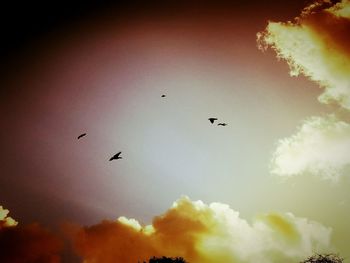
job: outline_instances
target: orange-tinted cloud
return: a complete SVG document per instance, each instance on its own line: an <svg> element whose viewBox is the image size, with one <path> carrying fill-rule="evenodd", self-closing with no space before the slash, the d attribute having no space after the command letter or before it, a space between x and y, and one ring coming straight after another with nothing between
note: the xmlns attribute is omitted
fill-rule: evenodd
<svg viewBox="0 0 350 263"><path fill-rule="evenodd" d="M84 258L86 262L136 262L147 259L153 256L161 256L165 255L170 257L181 256L193 262L198 261L198 253L196 245L202 234L209 231L208 225L205 224L212 218L209 211L201 211L187 199L181 199L168 211L164 215L154 218L152 225L146 226L142 226L135 220L122 217L115 221L103 221L99 224L89 227L85 227L77 229L74 239L75 246L78 253Z"/></svg>
<svg viewBox="0 0 350 263"><path fill-rule="evenodd" d="M291 214L279 214L275 213L258 216L251 224L239 217L239 213L230 209L228 205L217 203L207 205L200 201L192 201L185 196L174 202L172 207L163 214L154 218L151 225L142 226L134 219L129 219L122 217L115 221L109 221L105 220L98 224L87 227L72 225L67 226L66 232L73 244L71 253L79 255L83 263L107 263L114 262L133 263L146 261L153 256L182 257L192 263L212 263L220 262L251 263L297 262L316 252L329 252L330 244L331 229L303 218L298 218ZM25 226L11 226L3 227L0 231L0 263L59 263L63 240L61 240L50 232L37 224L32 224Z"/></svg>
<svg viewBox="0 0 350 263"><path fill-rule="evenodd" d="M17 224L11 217L7 217L8 211L0 207L0 262L5 263L60 263L60 258L59 254L62 248L62 242L49 231L37 224L32 224L24 226L17 225Z"/></svg>
<svg viewBox="0 0 350 263"><path fill-rule="evenodd" d="M319 84L323 91L318 100L323 104L335 103L348 113L350 109L350 0L343 0L335 4L330 0L316 1L304 9L299 17L292 22L269 22L265 31L258 33L258 43L263 50L269 47L276 51L278 57L286 60L290 67L290 74L294 76L303 74ZM271 173L283 176L290 176L304 173L308 173L328 179L337 180L350 165L350 124L335 113L322 117L313 117L306 119L294 135L279 141L271 162Z"/></svg>
<svg viewBox="0 0 350 263"><path fill-rule="evenodd" d="M194 202L184 196L174 203L172 207L162 215L154 218L152 225L142 226L134 219L129 220L123 217L115 221L104 221L99 224L89 227L77 227L72 235L75 249L79 255L83 258L85 263L98 262L124 262L128 263L142 261L154 256L180 256L192 263L227 262L260 262L264 263L281 262L297 262L316 251L321 252L330 249L330 238L331 230L315 222L311 222L305 219L296 217L291 214L274 214L262 215L251 224L239 217L239 213L234 211L224 204L214 203L207 205L200 201Z"/></svg>

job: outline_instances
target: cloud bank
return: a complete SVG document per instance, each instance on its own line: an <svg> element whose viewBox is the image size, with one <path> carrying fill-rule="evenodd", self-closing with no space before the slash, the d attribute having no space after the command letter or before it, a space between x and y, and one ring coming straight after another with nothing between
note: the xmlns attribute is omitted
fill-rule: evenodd
<svg viewBox="0 0 350 263"><path fill-rule="evenodd" d="M297 262L316 252L328 251L330 244L331 229L325 227L318 223L303 218L299 218L289 213L285 214L270 214L262 215L250 223L239 217L239 213L233 210L224 204L214 203L207 205L200 201L192 201L185 196L174 202L172 207L162 215L155 217L151 225L142 226L134 219L120 218L116 221L104 221L99 224L88 227L76 227L72 234L75 250L83 258L85 263L100 262L120 262L133 263L150 258L152 256L167 256L171 257L180 256L192 263L226 262L247 263L259 262L263 263L282 262Z"/></svg>
<svg viewBox="0 0 350 263"><path fill-rule="evenodd" d="M187 197L181 197L164 214L154 217L152 225L142 225L136 220L122 217L114 221L105 220L98 224L90 226L67 225L63 234L56 235L37 224L22 226L15 224L3 226L0 230L0 262L7 263L36 263L40 262L57 263L61 262L62 244L69 239L72 244L70 254L79 256L84 263L115 262L135 263L145 261L153 256L182 257L192 263L215 263L219 262L258 263L298 262L316 252L321 253L330 251L331 229L320 224L303 218L299 218L290 213L282 214L272 213L259 216L250 223L240 217L238 212L231 209L228 205L217 203L205 204L201 201L192 201ZM0 223L10 220L7 216L8 210L2 210Z"/></svg>
<svg viewBox="0 0 350 263"><path fill-rule="evenodd" d="M320 103L328 104L333 103L346 111L350 111L350 0L344 0L335 4L331 1L326 0L316 2L305 8L300 15L292 22L270 22L264 32L257 33L259 48L264 50L270 47L277 53L277 57L286 60L290 67L291 76L303 74L313 81L319 84L323 91L319 98ZM313 117L306 120L294 136L279 141L272 160L271 171L277 175L288 176L304 173L310 173L325 178L338 179L342 172L350 163L350 150L349 145L350 137L349 124L333 115L323 117Z"/></svg>

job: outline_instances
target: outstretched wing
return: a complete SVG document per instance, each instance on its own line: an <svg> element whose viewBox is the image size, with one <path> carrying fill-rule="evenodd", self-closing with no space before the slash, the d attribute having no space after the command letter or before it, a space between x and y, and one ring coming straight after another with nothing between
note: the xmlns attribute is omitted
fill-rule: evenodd
<svg viewBox="0 0 350 263"><path fill-rule="evenodd" d="M77 137L77 139L81 139L80 138L85 136L87 134L85 133L82 134Z"/></svg>
<svg viewBox="0 0 350 263"><path fill-rule="evenodd" d="M111 157L109 160L110 161L117 159L122 159L122 157L120 157L121 152L118 152L118 153Z"/></svg>
<svg viewBox="0 0 350 263"><path fill-rule="evenodd" d="M213 124L216 119L217 121L217 118L209 118L208 120Z"/></svg>

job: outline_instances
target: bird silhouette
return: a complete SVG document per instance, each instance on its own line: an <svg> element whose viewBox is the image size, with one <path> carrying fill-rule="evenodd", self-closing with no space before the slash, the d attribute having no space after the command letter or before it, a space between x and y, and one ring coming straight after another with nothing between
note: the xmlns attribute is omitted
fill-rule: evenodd
<svg viewBox="0 0 350 263"><path fill-rule="evenodd" d="M87 135L87 133L82 133L84 134L81 134L76 138L79 139Z"/></svg>
<svg viewBox="0 0 350 263"><path fill-rule="evenodd" d="M215 121L219 119L216 118L208 118L209 121L211 121L209 122L213 124L214 122Z"/></svg>
<svg viewBox="0 0 350 263"><path fill-rule="evenodd" d="M122 157L120 157L121 152L119 152L113 156L108 160L110 161L120 159L122 159Z"/></svg>
<svg viewBox="0 0 350 263"><path fill-rule="evenodd" d="M163 98L167 96L163 94L163 95L160 96L163 97Z"/></svg>
<svg viewBox="0 0 350 263"><path fill-rule="evenodd" d="M218 123L218 126L227 126L229 124L225 123Z"/></svg>

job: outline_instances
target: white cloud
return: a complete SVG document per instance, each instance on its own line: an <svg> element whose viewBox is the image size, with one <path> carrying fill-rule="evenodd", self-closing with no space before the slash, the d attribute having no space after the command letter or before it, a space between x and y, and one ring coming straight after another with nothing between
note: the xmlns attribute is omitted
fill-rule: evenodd
<svg viewBox="0 0 350 263"><path fill-rule="evenodd" d="M319 3L311 5L305 9L300 17L296 18L296 22L289 22L285 23L277 22L270 22L264 32L258 34L258 41L262 50L270 47L276 51L278 57L286 60L290 67L292 76L303 74L319 84L324 90L319 99L319 101L326 104L331 102L335 102L350 111L350 56L349 52L350 38L350 16L349 12L350 6L350 1L344 1L330 8L321 8L323 5ZM330 4L325 1L324 4Z"/></svg>
<svg viewBox="0 0 350 263"><path fill-rule="evenodd" d="M283 139L279 141L272 160L271 167L272 173L279 175L291 176L303 173L309 173L328 179L337 180L344 168L350 164L350 124L339 120L333 115L325 117L313 117L305 121L296 134L288 138Z"/></svg>
<svg viewBox="0 0 350 263"><path fill-rule="evenodd" d="M292 22L270 22L264 32L257 33L259 46L263 50L269 47L276 51L278 58L285 59L290 67L291 76L303 74L323 88L323 92L319 97L319 101L324 104L335 103L344 109L350 110L350 0L345 0L333 5L331 1L324 0L315 2L304 9L300 16ZM345 167L350 164L350 124L343 120L338 119L334 114L326 117L313 117L306 120L295 135L279 141L272 159L271 168L272 173L283 176L291 176L303 173L309 173L330 179L338 179Z"/></svg>

